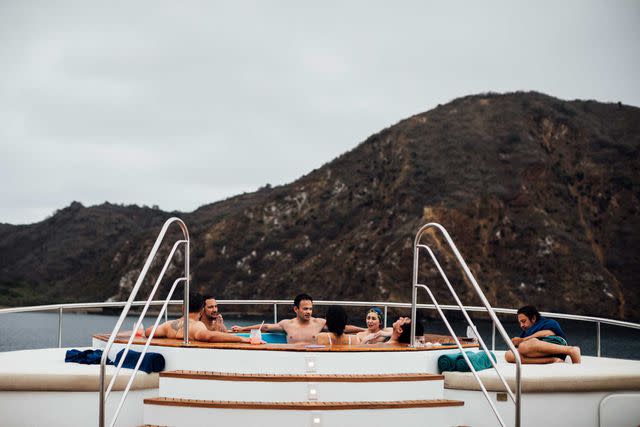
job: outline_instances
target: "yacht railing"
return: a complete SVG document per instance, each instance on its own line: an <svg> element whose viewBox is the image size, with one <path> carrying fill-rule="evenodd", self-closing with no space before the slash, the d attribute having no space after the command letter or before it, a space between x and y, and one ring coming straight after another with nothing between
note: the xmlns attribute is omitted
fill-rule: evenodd
<svg viewBox="0 0 640 427"><path fill-rule="evenodd" d="M107 400L133 342L137 332L141 325L156 292L179 246L184 245L184 276L175 280L164 302L147 339L143 350L139 356L136 365L130 375L129 380L123 392L119 403L111 420L110 426L113 427L123 406L131 386L138 372L140 366L163 315L166 311L170 300L178 284L184 282L184 302L183 307L184 323L184 343L188 344L188 303L189 281L189 235L186 225L180 218L172 217L165 222L153 246L127 301L103 351L100 365L99 392L99 427L105 427L105 409ZM108 385L105 390L105 382L106 364L109 352L132 306L136 296L159 249L169 228L173 223L177 223L182 231L184 239L175 242L163 266L135 324L127 344L122 351L120 359Z"/></svg>
<svg viewBox="0 0 640 427"><path fill-rule="evenodd" d="M459 350L479 385L481 390L500 424L504 427L507 426L469 359L458 337L453 330L448 320L429 287L419 282L419 272L420 250L426 250L435 265L468 324L472 329L479 342L481 348L485 353L493 368L504 386L507 393L515 404L515 427L521 427L521 358L510 338L474 277L450 236L444 227L436 223L428 223L420 228L416 235L414 244L413 281L412 291L411 330L411 345L416 346L415 330L416 332L417 294L418 289L424 289L428 294L435 307L450 333ZM507 346L514 355L516 366L516 375L515 394L508 385L504 377L497 367L484 341L478 332L477 328L462 304L456 292L433 252L429 246L421 243L422 236L428 229L435 229L442 234L484 307Z"/></svg>
<svg viewBox="0 0 640 427"><path fill-rule="evenodd" d="M5 314L54 311L58 314L57 343L58 347L62 347L63 327L64 323L63 316L65 312L83 311L108 308L120 308L125 306L128 302L95 302L93 303L69 303L35 306L15 307L0 309L0 315ZM605 318L552 312L540 312L542 316L550 318L563 319L595 324L596 355L601 358L601 324L632 329L640 329L640 324L636 323ZM373 301L348 301L314 300L314 305L337 305L361 307L382 307L384 312L384 326L388 326L388 309L411 309L412 304L408 303ZM278 306L292 306L292 300L270 299L268 300L217 300L218 305L271 305L274 323L278 323ZM501 308L492 308L496 314L513 315L517 313L517 309ZM467 312L482 313L486 312L486 308L478 306L463 306ZM443 311L462 311L457 305L439 305ZM417 308L423 310L437 310L434 304L416 304ZM183 300L169 300L168 306L182 306ZM162 306L166 302L159 300L150 301L150 306ZM131 307L141 307L145 305L146 301L133 301ZM495 350L495 325L492 325L492 350ZM168 320L168 310L164 310L165 321Z"/></svg>

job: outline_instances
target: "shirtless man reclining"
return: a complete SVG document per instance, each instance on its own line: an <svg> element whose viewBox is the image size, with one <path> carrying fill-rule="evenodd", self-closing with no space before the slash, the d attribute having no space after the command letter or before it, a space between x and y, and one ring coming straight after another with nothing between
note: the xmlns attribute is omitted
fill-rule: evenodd
<svg viewBox="0 0 640 427"><path fill-rule="evenodd" d="M189 298L189 305L188 309L189 315L189 339L205 342L225 342L250 343L249 338L236 336L228 333L208 330L206 326L200 319L201 314L204 304L203 297L199 294L191 294ZM153 338L162 338L183 339L184 316L182 318L166 322L158 326ZM146 329L146 336L150 335L152 327Z"/></svg>
<svg viewBox="0 0 640 427"><path fill-rule="evenodd" d="M529 364L546 364L550 363L563 362L567 356L570 356L572 363L576 364L581 362L581 353L579 347L567 345L565 335L557 321L542 317L536 308L532 306L525 306L518 309L517 313L518 321L522 330L521 336L512 338L512 342L520 354L522 363ZM510 350L505 353L505 358L507 362L514 363L515 359L514 354Z"/></svg>
<svg viewBox="0 0 640 427"><path fill-rule="evenodd" d="M321 318L312 317L313 309L313 300L311 296L303 293L295 297L293 310L296 314L296 318L283 320L275 324L258 324L250 326L242 327L235 325L231 329L236 332L248 331L259 328L264 332L285 332L287 337L287 344L302 343L308 344L317 342L317 335L326 328L326 320ZM364 331L364 329L350 325L345 326L345 333L354 333Z"/></svg>

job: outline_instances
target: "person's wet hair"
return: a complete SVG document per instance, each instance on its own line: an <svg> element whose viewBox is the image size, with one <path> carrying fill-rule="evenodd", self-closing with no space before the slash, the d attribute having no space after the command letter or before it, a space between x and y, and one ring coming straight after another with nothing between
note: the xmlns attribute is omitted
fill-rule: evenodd
<svg viewBox="0 0 640 427"><path fill-rule="evenodd" d="M195 313L201 311L204 306L204 300L202 296L198 293L191 293L190 291L189 295L188 312L191 313Z"/></svg>
<svg viewBox="0 0 640 427"><path fill-rule="evenodd" d="M520 308L517 310L517 314L522 314L526 316L530 321L534 323L538 321L539 320L541 316L536 307L530 305L528 306L524 306Z"/></svg>
<svg viewBox="0 0 640 427"><path fill-rule="evenodd" d="M327 311L326 316L326 324L329 331L333 333L337 336L341 336L344 332L344 330L348 322L348 317L344 309L340 306L330 306Z"/></svg>
<svg viewBox="0 0 640 427"><path fill-rule="evenodd" d="M313 302L313 300L311 296L305 293L303 293L298 295L297 295L294 300L294 306L299 308L300 307L300 303L301 301L306 300Z"/></svg>
<svg viewBox="0 0 640 427"><path fill-rule="evenodd" d="M402 333L399 335L398 340L399 343L410 343L411 335L411 323L402 325ZM424 335L424 329L420 321L416 321L416 328L415 333L416 337L420 337L420 336ZM412 318L412 322L414 321Z"/></svg>

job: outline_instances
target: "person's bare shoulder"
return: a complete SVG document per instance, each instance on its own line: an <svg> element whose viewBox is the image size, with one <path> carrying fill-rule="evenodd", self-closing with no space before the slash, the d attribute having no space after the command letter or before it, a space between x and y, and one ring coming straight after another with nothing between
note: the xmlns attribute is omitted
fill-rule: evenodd
<svg viewBox="0 0 640 427"><path fill-rule="evenodd" d="M322 318L313 318L313 322L317 327L321 329L325 327L326 323L326 319Z"/></svg>
<svg viewBox="0 0 640 427"><path fill-rule="evenodd" d="M189 324L190 329L191 329L195 331L201 330L203 329L208 330L208 329L205 324L201 321L191 321L190 326Z"/></svg>
<svg viewBox="0 0 640 427"><path fill-rule="evenodd" d="M286 332L291 328L295 328L296 324L296 319L284 319L275 324L278 326L282 329L282 331Z"/></svg>
<svg viewBox="0 0 640 427"><path fill-rule="evenodd" d="M294 324L295 319L284 319L280 321L276 324L283 328L286 328Z"/></svg>
<svg viewBox="0 0 640 427"><path fill-rule="evenodd" d="M174 320L166 322L162 325L162 326L166 328L169 328L176 332L182 328L183 323L183 319L181 318L179 319Z"/></svg>

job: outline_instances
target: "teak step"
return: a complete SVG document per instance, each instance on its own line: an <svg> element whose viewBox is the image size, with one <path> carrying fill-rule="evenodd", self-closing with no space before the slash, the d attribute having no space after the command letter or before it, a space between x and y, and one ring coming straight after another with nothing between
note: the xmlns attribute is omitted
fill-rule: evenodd
<svg viewBox="0 0 640 427"><path fill-rule="evenodd" d="M340 402L250 402L202 400L158 397L159 398L152 398L144 399L144 405L176 406L198 408L246 409L279 410L311 410L315 411L324 410L348 410L373 409L429 408L463 406L464 401L442 399L422 400L378 401Z"/></svg>
<svg viewBox="0 0 640 427"><path fill-rule="evenodd" d="M202 380L237 381L284 382L391 382L400 381L404 382L411 381L433 381L444 380L444 375L421 373L379 374L353 374L349 375L339 374L261 374L231 373L200 371L180 370L160 372L159 376L165 378L195 379Z"/></svg>

